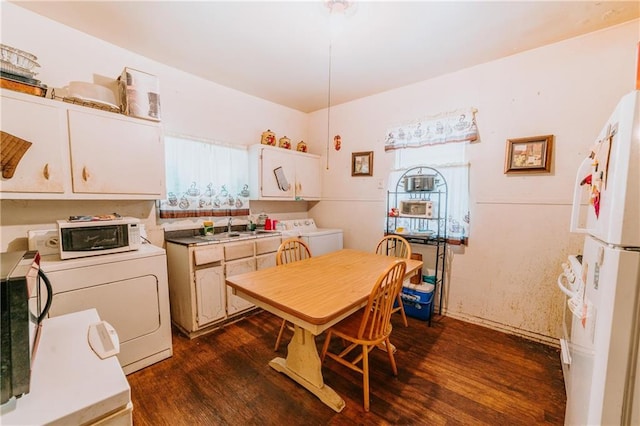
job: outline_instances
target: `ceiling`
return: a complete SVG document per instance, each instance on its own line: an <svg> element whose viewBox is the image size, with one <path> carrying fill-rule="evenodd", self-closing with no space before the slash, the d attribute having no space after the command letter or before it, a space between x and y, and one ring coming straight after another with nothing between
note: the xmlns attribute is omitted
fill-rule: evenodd
<svg viewBox="0 0 640 426"><path fill-rule="evenodd" d="M640 14L640 1L626 1L363 1L351 3L343 14L331 13L324 0L304 1L52 1L15 1L22 7L141 55L231 88L304 112L310 112L352 100L403 86L638 18Z"/></svg>

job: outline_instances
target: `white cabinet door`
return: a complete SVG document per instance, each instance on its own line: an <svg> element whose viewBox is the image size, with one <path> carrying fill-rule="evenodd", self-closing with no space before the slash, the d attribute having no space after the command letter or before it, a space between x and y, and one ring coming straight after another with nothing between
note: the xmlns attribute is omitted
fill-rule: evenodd
<svg viewBox="0 0 640 426"><path fill-rule="evenodd" d="M253 257L226 262L225 266L226 270L226 276L228 277L248 272L255 271L256 267L255 257ZM254 306L253 304L240 297L234 295L231 287L227 286L227 314L232 315L250 308Z"/></svg>
<svg viewBox="0 0 640 426"><path fill-rule="evenodd" d="M195 278L197 321L199 327L202 327L214 321L221 319L225 317L225 301L224 286L225 288L224 269L222 266L205 268L195 270Z"/></svg>
<svg viewBox="0 0 640 426"><path fill-rule="evenodd" d="M24 101L16 98L9 97L2 95L1 131L32 143L19 162L12 177L8 179L2 178L1 183L2 198L10 198L16 193L31 193L33 198L38 198L35 193L64 193L70 185L70 178L68 160L68 141L65 110L44 103ZM2 156L7 155L8 149L3 148Z"/></svg>
<svg viewBox="0 0 640 426"><path fill-rule="evenodd" d="M249 172L250 192L252 199L275 200L321 199L321 165L319 156L262 145L252 145L249 149L249 155L250 167ZM279 182L277 176L283 177Z"/></svg>
<svg viewBox="0 0 640 426"><path fill-rule="evenodd" d="M321 199L321 167L319 158L301 155L296 158L296 199Z"/></svg>
<svg viewBox="0 0 640 426"><path fill-rule="evenodd" d="M295 192L295 175L296 171L295 158L292 154L282 149L281 151L265 149L262 152L262 158L260 170L261 180L261 196L265 197L293 199Z"/></svg>
<svg viewBox="0 0 640 426"><path fill-rule="evenodd" d="M159 125L119 116L115 114L69 110L69 130L73 184L73 192L78 193L109 194L136 194L149 199L161 198L165 196L164 146Z"/></svg>

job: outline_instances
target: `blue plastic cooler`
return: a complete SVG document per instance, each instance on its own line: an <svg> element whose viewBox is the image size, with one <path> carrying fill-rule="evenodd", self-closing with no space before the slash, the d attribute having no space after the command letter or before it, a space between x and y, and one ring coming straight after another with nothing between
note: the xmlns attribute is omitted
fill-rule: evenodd
<svg viewBox="0 0 640 426"><path fill-rule="evenodd" d="M433 306L434 284L422 281L422 282L417 284L407 283L404 284L402 289L401 296L406 315L423 320L429 320L430 325Z"/></svg>

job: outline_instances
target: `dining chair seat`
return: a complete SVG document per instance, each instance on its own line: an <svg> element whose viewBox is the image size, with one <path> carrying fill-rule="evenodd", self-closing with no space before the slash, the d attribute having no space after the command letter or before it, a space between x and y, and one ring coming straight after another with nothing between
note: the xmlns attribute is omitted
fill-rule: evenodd
<svg viewBox="0 0 640 426"><path fill-rule="evenodd" d="M377 280L372 290L365 307L336 324L328 330L321 354L322 362L328 357L349 368L363 374L363 397L364 409L368 412L370 407L369 394L369 352L381 344L388 348L392 347L389 338L392 331L392 326L390 321L393 305L401 288L406 269L406 261L398 260L384 271ZM348 345L339 353L329 351L331 340L334 336L340 338ZM386 350L393 374L397 376L398 372L393 350ZM354 351L360 347L361 351Z"/></svg>

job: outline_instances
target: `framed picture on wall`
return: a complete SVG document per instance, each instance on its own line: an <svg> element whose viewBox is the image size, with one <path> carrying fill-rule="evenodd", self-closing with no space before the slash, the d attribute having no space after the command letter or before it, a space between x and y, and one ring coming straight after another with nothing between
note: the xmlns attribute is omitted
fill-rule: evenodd
<svg viewBox="0 0 640 426"><path fill-rule="evenodd" d="M369 151L367 152L356 152L352 153L352 167L351 176L373 176L373 151Z"/></svg>
<svg viewBox="0 0 640 426"><path fill-rule="evenodd" d="M540 172L549 172L551 167L551 158L553 139L553 135L545 135L531 137L508 139L506 145L505 173Z"/></svg>

